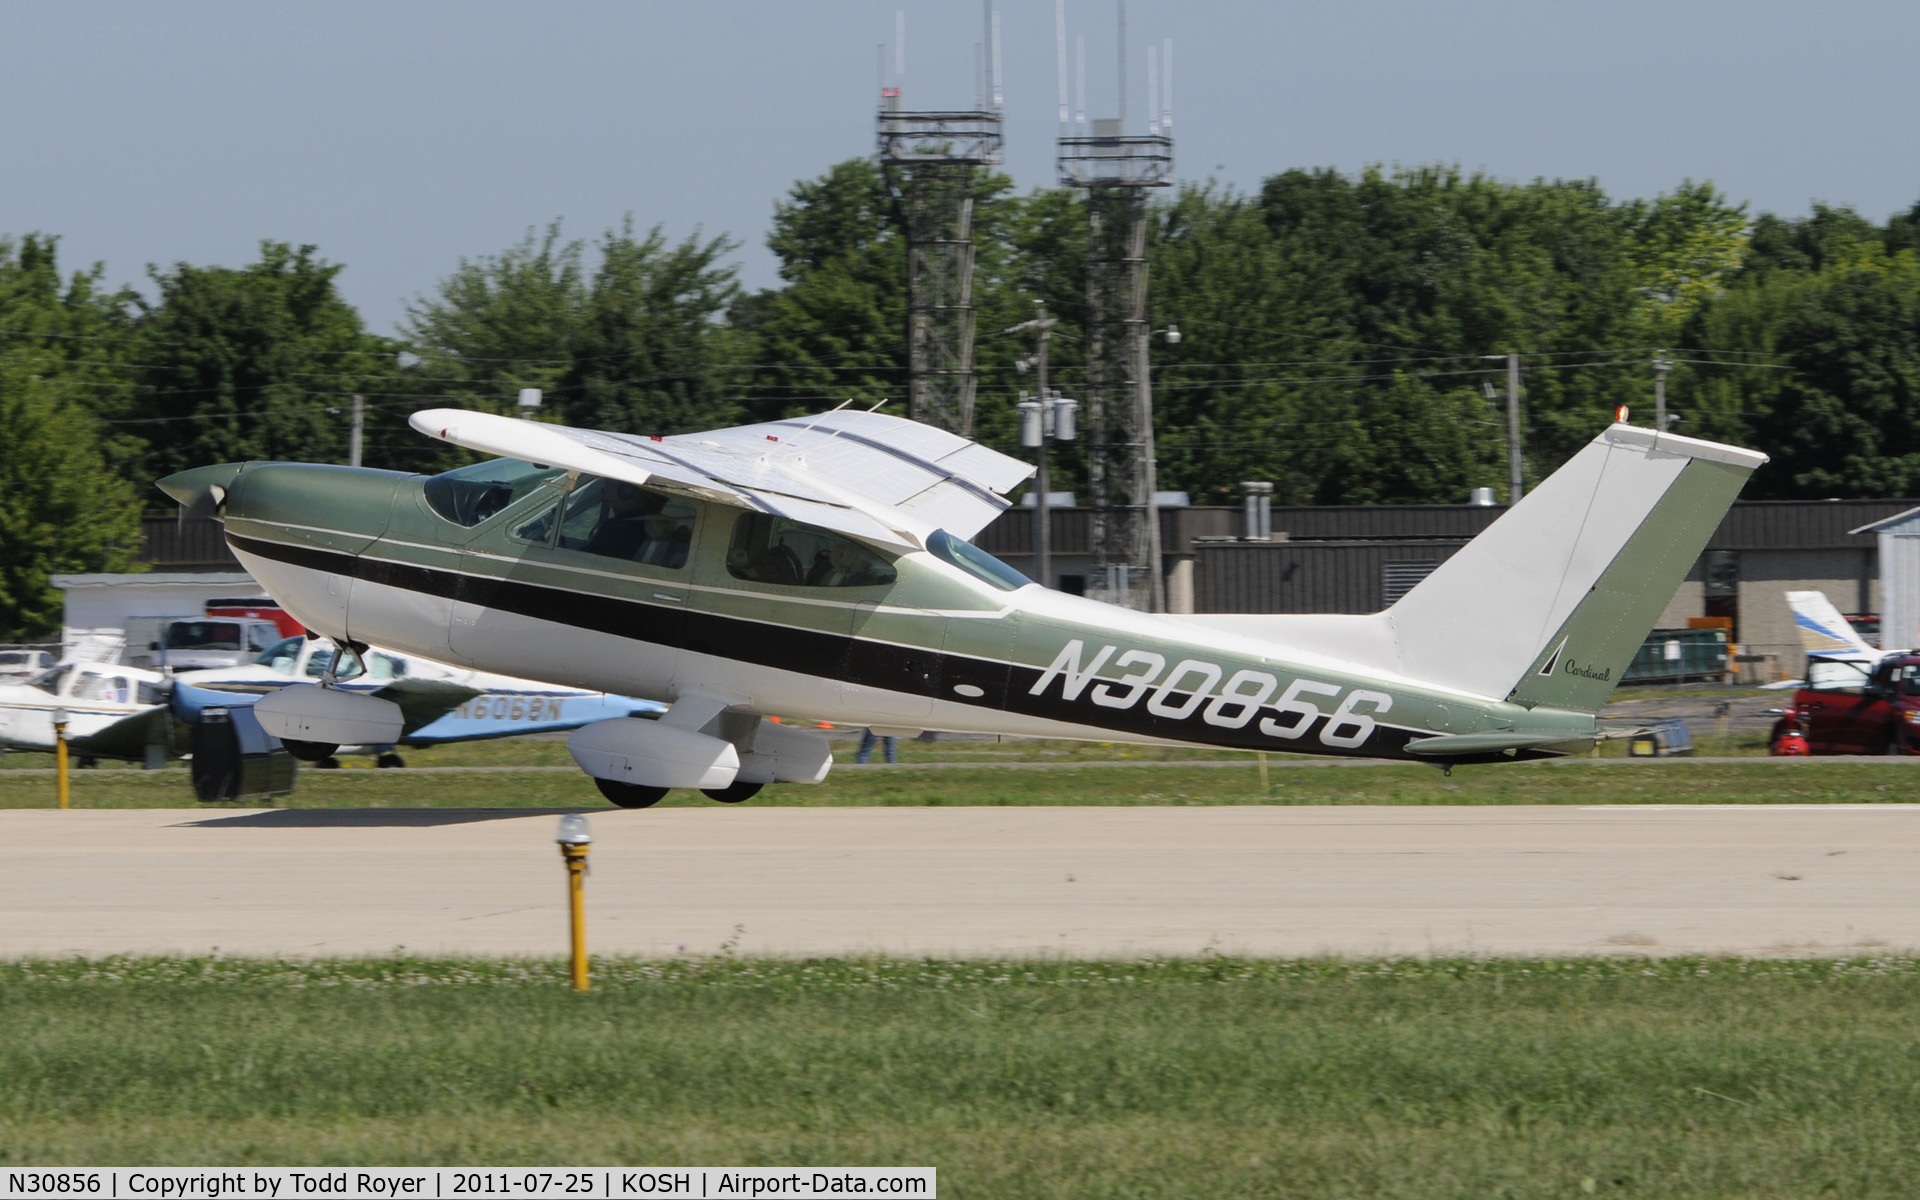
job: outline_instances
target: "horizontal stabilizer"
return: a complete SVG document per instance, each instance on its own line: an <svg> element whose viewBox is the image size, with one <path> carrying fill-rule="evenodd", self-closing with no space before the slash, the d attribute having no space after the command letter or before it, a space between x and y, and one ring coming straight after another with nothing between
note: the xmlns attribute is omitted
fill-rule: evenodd
<svg viewBox="0 0 1920 1200"><path fill-rule="evenodd" d="M1494 733L1434 736L1410 741L1405 748L1407 753L1421 757L1443 758L1501 752L1569 742L1567 733L1547 734Z"/></svg>

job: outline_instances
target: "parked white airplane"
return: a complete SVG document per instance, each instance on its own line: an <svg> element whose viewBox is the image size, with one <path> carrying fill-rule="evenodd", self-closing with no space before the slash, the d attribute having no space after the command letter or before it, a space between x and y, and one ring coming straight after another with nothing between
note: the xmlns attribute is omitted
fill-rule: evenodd
<svg viewBox="0 0 1920 1200"><path fill-rule="evenodd" d="M54 750L56 739L54 724L56 710L64 709L68 716L67 735L70 751L85 760L100 757L141 760L150 758L149 746L159 746L162 761L169 741L166 676L156 672L116 664L68 661L45 671L25 682L0 684L0 749Z"/></svg>

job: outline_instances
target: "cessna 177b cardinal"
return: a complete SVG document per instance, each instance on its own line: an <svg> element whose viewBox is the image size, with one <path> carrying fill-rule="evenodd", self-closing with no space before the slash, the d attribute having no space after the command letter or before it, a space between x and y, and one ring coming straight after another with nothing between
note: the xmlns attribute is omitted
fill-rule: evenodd
<svg viewBox="0 0 1920 1200"><path fill-rule="evenodd" d="M668 702L662 718L601 720L572 734L571 754L615 804L641 808L679 787L738 802L772 782L819 782L833 763L826 740L767 713L871 726L1403 758L1442 765L1549 756L1592 746L1599 708L1762 454L1616 423L1388 610L1370 615L1171 616L1140 613L1044 589L968 543L1033 468L967 440L905 419L852 410L704 433L655 437L576 430L490 414L440 408L412 416L420 433L499 458L431 477L323 465L231 463L176 473L160 485L190 510L217 515L239 560L287 610L314 631L499 672ZM287 688L258 704L263 727L309 745L392 740L378 699L317 685Z"/></svg>

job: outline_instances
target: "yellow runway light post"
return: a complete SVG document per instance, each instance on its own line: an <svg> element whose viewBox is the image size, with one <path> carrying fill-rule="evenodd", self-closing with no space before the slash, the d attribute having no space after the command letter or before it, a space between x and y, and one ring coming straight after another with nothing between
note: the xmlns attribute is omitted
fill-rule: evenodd
<svg viewBox="0 0 1920 1200"><path fill-rule="evenodd" d="M589 987L583 885L591 839L588 819L581 814L568 814L560 818L557 839L568 874L568 883L571 931L571 974L573 991L586 991Z"/></svg>
<svg viewBox="0 0 1920 1200"><path fill-rule="evenodd" d="M63 707L55 709L52 715L55 734L57 808L64 810L69 808L69 767L66 731L69 720L68 710Z"/></svg>

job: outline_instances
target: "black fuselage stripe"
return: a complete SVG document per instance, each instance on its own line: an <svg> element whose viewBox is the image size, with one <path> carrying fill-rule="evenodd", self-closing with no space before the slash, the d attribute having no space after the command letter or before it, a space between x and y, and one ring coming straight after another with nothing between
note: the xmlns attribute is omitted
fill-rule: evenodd
<svg viewBox="0 0 1920 1200"><path fill-rule="evenodd" d="M1322 715L1297 740L1279 741L1259 733L1257 718L1236 730L1204 721L1202 703L1186 719L1163 717L1148 710L1144 701L1123 710L1092 705L1084 691L1077 700L1066 700L1062 686L1050 686L1044 695L1031 694L1044 669L700 611L411 564L228 533L234 548L265 558L626 639L642 641L734 661L880 689L1124 733L1238 749L1284 752L1311 746L1312 753L1356 757L1402 757L1415 731L1381 724L1360 748L1329 747L1317 739L1329 717ZM962 696L953 689L968 684L981 690L979 697ZM1508 755L1489 755L1453 761L1507 761ZM1191 692L1171 692L1183 708Z"/></svg>

